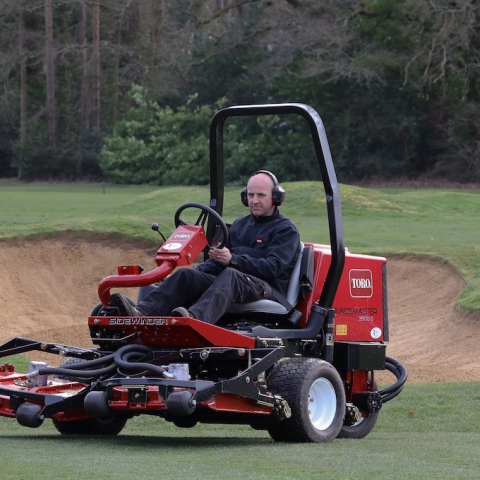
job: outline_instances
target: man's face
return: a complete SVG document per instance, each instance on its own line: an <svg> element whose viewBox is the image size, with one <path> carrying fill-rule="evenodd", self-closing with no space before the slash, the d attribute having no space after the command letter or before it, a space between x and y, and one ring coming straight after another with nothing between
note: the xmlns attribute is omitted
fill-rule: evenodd
<svg viewBox="0 0 480 480"><path fill-rule="evenodd" d="M273 183L271 178L266 174L260 173L250 178L247 185L247 193L248 205L252 214L258 217L261 216L268 216L273 214L275 209L272 199L272 193Z"/></svg>

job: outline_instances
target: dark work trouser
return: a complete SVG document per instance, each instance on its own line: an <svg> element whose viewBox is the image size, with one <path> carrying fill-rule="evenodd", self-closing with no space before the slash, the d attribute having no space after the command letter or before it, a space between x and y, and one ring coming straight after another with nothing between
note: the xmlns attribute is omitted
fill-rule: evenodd
<svg viewBox="0 0 480 480"><path fill-rule="evenodd" d="M197 319L213 324L218 321L233 303L246 303L262 299L273 299L272 290L268 283L253 276L248 275L231 268L226 268L217 276L205 273L189 268L181 268L161 283L138 304L138 308L145 316L168 315L174 308L182 306L188 309Z"/></svg>

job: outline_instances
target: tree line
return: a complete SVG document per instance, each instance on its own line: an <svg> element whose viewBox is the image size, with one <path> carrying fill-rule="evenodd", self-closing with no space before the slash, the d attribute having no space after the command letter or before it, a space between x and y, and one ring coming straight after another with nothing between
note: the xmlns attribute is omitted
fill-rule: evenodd
<svg viewBox="0 0 480 480"><path fill-rule="evenodd" d="M0 4L0 72L2 108L0 112L0 176L24 179L106 179L120 183L189 184L208 182L208 127L211 116L220 107L238 104L301 102L311 105L322 116L340 181L395 178L441 177L463 181L480 181L480 61L479 4L474 0L4 0ZM258 165L277 171L282 181L311 179L314 157L300 121L278 118L267 118L228 124L226 181L241 182Z"/></svg>

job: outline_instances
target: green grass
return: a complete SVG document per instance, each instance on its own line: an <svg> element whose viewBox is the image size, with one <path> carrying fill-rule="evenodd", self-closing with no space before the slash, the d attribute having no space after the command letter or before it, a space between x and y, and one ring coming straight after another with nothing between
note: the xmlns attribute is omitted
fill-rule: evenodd
<svg viewBox="0 0 480 480"><path fill-rule="evenodd" d="M455 267L466 279L466 287L456 304L469 312L480 311L480 190L364 188L340 185L346 245L352 252L386 255L425 255L437 258ZM0 183L0 238L34 235L59 231L82 231L120 234L136 238L147 239L158 243L158 236L149 229L153 222L158 222L164 234L169 234L173 229L173 217L177 207L188 200L209 204L209 187L128 187L97 184L77 185L21 184L14 182ZM328 229L323 188L319 182L284 183L288 199L281 209L283 213L293 219L299 227L303 240L321 243L329 243ZM248 211L239 201L240 187L226 187L224 217L229 222ZM185 220L195 220L185 212Z"/></svg>
<svg viewBox="0 0 480 480"><path fill-rule="evenodd" d="M121 480L134 478L283 479L287 478L310 479L479 479L480 461L478 454L480 390L478 383L406 385L402 393L383 407L377 425L364 440L337 440L330 444L319 445L275 444L266 433L241 426L199 425L192 429L179 429L159 418L143 416L130 420L122 433L116 438L65 437L58 434L49 419L38 429L21 428L14 419L0 418L2 479L67 479L92 478ZM454 190L361 188L341 185L346 244L350 250L358 253L427 255L441 259L456 267L465 277L467 284L457 304L469 311L480 311L480 221L480 191ZM209 202L209 187L131 187L92 185L43 185L10 183L0 183L0 237L5 239L61 231L111 232L158 242L158 236L150 230L151 223L158 222L165 235L173 231L173 215L178 206L187 201ZM283 184L287 191L287 201L281 211L296 222L305 241L328 243L324 193L317 182ZM228 222L248 211L239 202L239 187L227 187L224 217ZM19 356L2 361L12 361L19 371L25 371L28 361Z"/></svg>
<svg viewBox="0 0 480 480"><path fill-rule="evenodd" d="M79 436L61 437L48 419L39 429L33 430L18 426L14 419L0 419L0 429L2 433L2 479L63 479L94 478L119 480L136 478L223 479L339 479L477 479L480 471L478 413L480 394L478 383L407 385L401 395L383 406L376 428L363 440L341 439L328 444L275 444L266 432L254 430L246 426L198 425L191 429L179 429L161 419L145 416L132 419L118 437L83 438Z"/></svg>

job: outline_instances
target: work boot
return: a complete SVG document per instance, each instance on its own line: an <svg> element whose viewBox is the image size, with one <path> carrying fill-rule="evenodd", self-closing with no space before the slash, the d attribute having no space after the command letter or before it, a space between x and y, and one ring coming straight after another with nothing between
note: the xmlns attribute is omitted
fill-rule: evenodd
<svg viewBox="0 0 480 480"><path fill-rule="evenodd" d="M186 317L195 318L186 308L182 307L177 307L171 311L171 316L180 317Z"/></svg>
<svg viewBox="0 0 480 480"><path fill-rule="evenodd" d="M109 306L115 307L119 309L120 315L130 316L134 317L135 316L144 316L136 307L132 305L126 297L119 293L115 293L110 296L109 302Z"/></svg>

